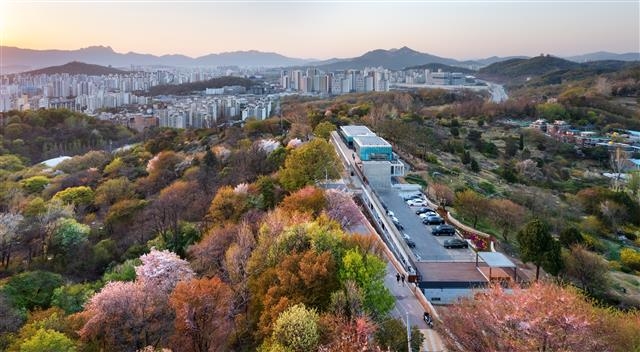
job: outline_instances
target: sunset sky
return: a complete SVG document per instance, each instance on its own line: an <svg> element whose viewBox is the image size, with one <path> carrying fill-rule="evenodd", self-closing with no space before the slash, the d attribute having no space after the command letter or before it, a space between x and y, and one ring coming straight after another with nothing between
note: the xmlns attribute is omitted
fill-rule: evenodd
<svg viewBox="0 0 640 352"><path fill-rule="evenodd" d="M441 56L468 59L492 56L552 54L562 56L598 51L625 52L640 51L640 1L448 1L349 1L205 1L199 0L177 1L94 1L0 0L0 38L2 45L36 49L75 49L95 45L107 45L119 52L131 51L155 54L185 54L193 57L213 53L242 50L274 51L291 57L324 59L334 57L352 57L377 48L389 49L403 46Z"/></svg>

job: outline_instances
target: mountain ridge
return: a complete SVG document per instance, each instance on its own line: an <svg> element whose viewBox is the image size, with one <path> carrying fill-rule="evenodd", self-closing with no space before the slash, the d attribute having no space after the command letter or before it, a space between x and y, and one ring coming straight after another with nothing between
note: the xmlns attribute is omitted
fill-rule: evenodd
<svg viewBox="0 0 640 352"><path fill-rule="evenodd" d="M373 49L357 57L345 58L335 58L324 60L292 58L273 52L264 52L256 50L237 51L214 53L193 57L175 53L160 56L133 52L119 53L109 46L96 45L74 50L61 50L57 49L47 50L26 49L2 45L3 67L11 73L21 70L25 71L52 66L61 65L74 61L113 67L144 66L194 67L199 66L291 67L317 67L328 71L382 66L389 69L396 70L433 63L470 69L477 69L494 63L512 59L527 59L527 56L512 56L502 57L494 56L482 59L466 60L459 60L417 51L406 46L390 49ZM584 62L602 60L640 60L640 53L628 53L618 54L603 51L565 58L574 62Z"/></svg>
<svg viewBox="0 0 640 352"><path fill-rule="evenodd" d="M80 74L93 75L100 76L98 75L121 74L127 73L127 71L120 70L115 68L92 64L77 61L73 61L62 65L56 66L52 66L32 71L24 72L26 74L38 75L39 74L49 74L47 75L66 73L73 75Z"/></svg>
<svg viewBox="0 0 640 352"><path fill-rule="evenodd" d="M193 58L182 54L169 54L158 56L150 54L143 54L134 52L122 53L115 52L110 46L91 46L75 50L60 50L56 49L48 50L25 49L16 47L2 46L3 65L7 67L14 66L27 67L32 70L51 66L62 65L72 61L76 61L105 66L122 67L134 65L150 66L154 65L169 66L244 66L267 67L281 67L305 64L317 60L313 59L301 59L288 57L274 52L262 52L257 50L228 52L209 54Z"/></svg>
<svg viewBox="0 0 640 352"><path fill-rule="evenodd" d="M640 66L640 62L636 61L606 60L591 61L583 63L580 63L557 57L547 55L534 57L527 59L512 59L495 63L480 69L477 75L480 78L501 83L520 84L527 82L530 84L559 84L566 80L574 80L583 77L617 71L623 68L638 65Z"/></svg>

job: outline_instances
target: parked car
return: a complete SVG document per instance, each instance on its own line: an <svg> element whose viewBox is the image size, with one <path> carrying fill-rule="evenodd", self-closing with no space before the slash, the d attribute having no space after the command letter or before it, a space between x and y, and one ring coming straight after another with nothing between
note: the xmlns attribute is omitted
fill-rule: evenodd
<svg viewBox="0 0 640 352"><path fill-rule="evenodd" d="M464 240L457 238L452 238L454 239L449 239L445 240L443 244L445 248L468 248L468 243Z"/></svg>
<svg viewBox="0 0 640 352"><path fill-rule="evenodd" d="M437 216L438 214L432 211L427 212L422 214L419 214L419 216L421 219L425 219L430 216Z"/></svg>
<svg viewBox="0 0 640 352"><path fill-rule="evenodd" d="M415 211L415 214L418 215L429 212L433 212L433 209L432 209L428 207L421 207Z"/></svg>
<svg viewBox="0 0 640 352"><path fill-rule="evenodd" d="M399 231L403 231L404 229L403 225L402 225L398 222L393 222L396 227Z"/></svg>
<svg viewBox="0 0 640 352"><path fill-rule="evenodd" d="M405 243L406 241L407 246L411 248L415 248L416 244L411 238L408 234L404 233L403 232L403 236Z"/></svg>
<svg viewBox="0 0 640 352"><path fill-rule="evenodd" d="M423 199L410 199L412 200L408 200L407 203L410 206L426 206L427 204L425 200Z"/></svg>
<svg viewBox="0 0 640 352"><path fill-rule="evenodd" d="M387 215L391 217L391 218L395 218L395 215L393 211L387 211Z"/></svg>
<svg viewBox="0 0 640 352"><path fill-rule="evenodd" d="M432 215L422 220L423 224L430 225L437 225L444 224L444 221L440 216L436 215Z"/></svg>
<svg viewBox="0 0 640 352"><path fill-rule="evenodd" d="M436 236L443 235L454 235L455 233L455 229L453 226L446 224L442 224L444 225L439 225L433 228L431 232L433 236L434 235Z"/></svg>
<svg viewBox="0 0 640 352"><path fill-rule="evenodd" d="M414 194L406 195L402 196L403 200L407 201L413 199L422 199L424 197L421 193L418 193Z"/></svg>

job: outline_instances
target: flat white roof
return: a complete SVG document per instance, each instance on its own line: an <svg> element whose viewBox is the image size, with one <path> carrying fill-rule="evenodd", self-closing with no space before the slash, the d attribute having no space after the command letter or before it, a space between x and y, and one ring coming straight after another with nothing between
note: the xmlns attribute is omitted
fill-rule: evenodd
<svg viewBox="0 0 640 352"><path fill-rule="evenodd" d="M504 254L497 252L477 252L477 254L489 267L494 268L514 268L517 266L507 258Z"/></svg>
<svg viewBox="0 0 640 352"><path fill-rule="evenodd" d="M380 137L373 135L375 136L360 136L354 137L354 143L356 143L360 145L361 146L382 146L391 147L391 145L387 141Z"/></svg>
<svg viewBox="0 0 640 352"><path fill-rule="evenodd" d="M350 125L346 126L342 126L340 127L343 132L349 136L360 136L375 135L368 127L361 125Z"/></svg>

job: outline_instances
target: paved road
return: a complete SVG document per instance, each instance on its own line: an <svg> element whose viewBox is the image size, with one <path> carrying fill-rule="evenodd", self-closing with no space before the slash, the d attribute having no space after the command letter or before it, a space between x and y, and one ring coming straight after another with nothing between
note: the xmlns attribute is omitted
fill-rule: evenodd
<svg viewBox="0 0 640 352"><path fill-rule="evenodd" d="M508 99L508 95L506 93L503 86L498 84L487 82L486 83L488 84L490 93L491 93L491 100L496 103L500 103L505 101Z"/></svg>
<svg viewBox="0 0 640 352"><path fill-rule="evenodd" d="M471 249L444 249L443 242L452 236L435 236L431 235L431 229L435 226L429 226L422 224L421 219L415 213L418 207L410 207L406 203L400 196L396 190L391 189L389 190L376 190L377 194L380 198L395 215L404 228L403 232L408 234L416 243L416 247L412 249L417 261L475 261L475 255Z"/></svg>
<svg viewBox="0 0 640 352"><path fill-rule="evenodd" d="M385 278L385 286L388 287L396 299L396 303L391 313L395 318L399 318L406 323L407 313L409 311L409 324L418 326L425 338L421 351L428 352L436 352L445 351L440 337L433 329L429 329L422 319L424 309L410 288L409 284L405 282L405 286L399 285L396 280L396 270L389 260L388 260ZM363 186L362 182L357 175L350 176L348 172L344 179L345 184L353 191L358 192L362 192ZM337 141L338 154L340 155L347 166L347 171L352 163L348 156L351 152L341 141ZM396 195L400 202L407 208L405 212L409 212L408 206ZM356 232L363 226L355 226L350 230ZM404 214L402 218L408 218L408 214ZM420 224L426 232L426 228L420 223ZM414 217L418 217L413 214Z"/></svg>
<svg viewBox="0 0 640 352"><path fill-rule="evenodd" d="M441 339L435 330L429 328L423 320L423 308L415 297L409 284L402 285L397 283L396 276L396 270L389 262L387 265L387 273L385 276L385 284L390 290L396 299L396 303L391 313L392 316L401 320L406 323L408 311L409 315L409 324L412 326L417 326L423 334L425 340L421 351L430 352L443 351L445 350Z"/></svg>

